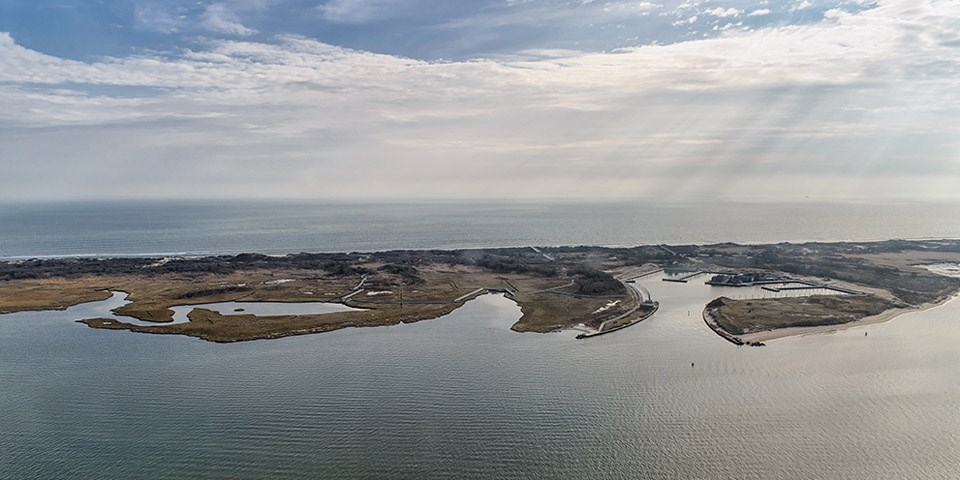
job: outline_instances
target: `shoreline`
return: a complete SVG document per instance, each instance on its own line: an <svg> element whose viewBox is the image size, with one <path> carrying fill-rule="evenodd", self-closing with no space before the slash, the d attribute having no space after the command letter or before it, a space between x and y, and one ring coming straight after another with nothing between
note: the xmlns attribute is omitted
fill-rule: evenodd
<svg viewBox="0 0 960 480"><path fill-rule="evenodd" d="M253 339L300 332L326 331L358 325L371 326L436 317L455 309L484 290L506 292L521 307L522 317L510 329L517 331L550 332L572 328L590 318L597 331L635 319L636 304L644 299L631 280L674 265L676 271L772 272L780 278L810 277L812 282L857 282L857 292L874 292L879 301L813 302L817 315L796 312L803 302L783 302L745 316L747 329L756 332L735 337L736 342L751 343L792 335L816 333L889 320L901 314L934 306L923 303L947 299L960 288L960 279L945 277L916 266L921 263L960 262L960 242L945 241L917 242L891 240L874 244L785 244L750 246L728 243L708 245L648 245L622 249L590 246L536 247L474 250L403 250L372 253L301 253L289 255L242 254L234 256L47 260L0 262L0 311L59 309L108 297L110 291L125 291L128 302L116 308L115 315L135 318L163 328L167 332L206 338ZM208 311L195 314L200 321L173 323L174 307L237 302L336 303L365 310L348 312L262 316L248 313L233 315ZM849 320L850 324L758 331L778 326L815 324ZM858 321L859 315L881 314ZM800 319L779 318L788 313ZM597 317L612 305L619 306Z"/></svg>
<svg viewBox="0 0 960 480"><path fill-rule="evenodd" d="M733 334L720 327L716 320L714 313L715 309L707 305L702 312L702 318L708 327L716 334L725 340L735 345L740 346L748 345L749 346L766 346L762 343L758 342L748 342L741 337Z"/></svg>
<svg viewBox="0 0 960 480"><path fill-rule="evenodd" d="M940 307L952 301L960 299L960 293L956 293L937 302L930 302L909 308L893 308L876 315L865 317L859 320L842 324L805 327L791 327L745 334L738 336L743 342L764 342L799 336L827 334L858 327L880 324L884 323L906 314L923 312ZM722 331L728 335L734 336L724 330Z"/></svg>
<svg viewBox="0 0 960 480"><path fill-rule="evenodd" d="M577 339L584 339L591 338L615 332L640 323L652 317L659 309L659 302L653 302L653 309L648 313L637 318L626 324L615 327L608 330L600 330L593 332L584 332L574 337ZM569 329L574 330L580 331L575 327Z"/></svg>
<svg viewBox="0 0 960 480"><path fill-rule="evenodd" d="M145 259L176 258L189 259L224 256L233 256L251 253L282 257L301 253L322 254L371 254L402 251L413 252L428 252L436 250L465 251L474 251L529 248L530 243L522 244L490 244L469 246L441 245L430 247L419 246L407 247L400 245L389 247L375 247L371 249L336 248L315 250L295 249L280 251L264 252L250 249L211 251L145 252L56 253L0 255L0 262L20 262L32 260L109 259ZM755 247L776 244L800 245L807 244L829 244L876 243L891 241L891 237L866 237L841 239L821 238L804 238L757 240L738 240L720 239L695 241L689 245L704 246L731 243L746 247ZM626 249L656 245L685 245L684 240L663 240L649 239L639 243L584 243L572 242L564 244L545 244L536 246L548 248L566 248L578 246L587 246L611 249ZM898 240L913 242L944 241L960 242L960 237L942 236L923 236L919 237L898 237Z"/></svg>

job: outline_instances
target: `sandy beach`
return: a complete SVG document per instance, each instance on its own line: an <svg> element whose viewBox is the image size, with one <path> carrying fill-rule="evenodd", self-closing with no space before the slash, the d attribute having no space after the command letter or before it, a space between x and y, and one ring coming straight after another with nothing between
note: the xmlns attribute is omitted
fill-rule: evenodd
<svg viewBox="0 0 960 480"><path fill-rule="evenodd" d="M857 321L838 325L828 325L808 327L792 327L741 335L737 337L746 342L766 342L788 337L829 333L852 328L883 323L905 314L921 312L933 309L960 298L960 294L956 294L939 302L931 302L912 308L896 308L887 310L880 314L867 317Z"/></svg>

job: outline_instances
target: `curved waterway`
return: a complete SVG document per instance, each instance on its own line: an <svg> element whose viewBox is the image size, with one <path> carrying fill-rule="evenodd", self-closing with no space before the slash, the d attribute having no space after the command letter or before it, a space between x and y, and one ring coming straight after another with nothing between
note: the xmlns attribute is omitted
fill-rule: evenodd
<svg viewBox="0 0 960 480"><path fill-rule="evenodd" d="M188 314L196 308L211 310L227 316L244 315L269 316L300 315L307 315L354 311L362 310L335 303L309 302L224 302L188 305L179 305L169 308L174 312L173 321L160 323L140 320L133 317L115 315L113 310L129 303L126 292L114 291L109 299L99 302L92 302L88 304L75 306L68 310L70 315L79 315L83 312L83 318L108 318L132 324L148 326L161 326L189 322Z"/></svg>
<svg viewBox="0 0 960 480"><path fill-rule="evenodd" d="M519 335L508 328L520 315L518 306L501 296L483 295L443 319L387 327L347 329L325 334L219 345L190 338L97 330L72 322L96 309L88 304L60 312L34 312L0 316L0 478L157 478L488 478L915 479L957 478L960 462L960 300L885 323L828 334L781 339L763 348L737 348L709 331L699 316L705 303L722 291L695 281L677 285L651 277L640 281L662 305L654 317L614 334L578 341L572 332Z"/></svg>

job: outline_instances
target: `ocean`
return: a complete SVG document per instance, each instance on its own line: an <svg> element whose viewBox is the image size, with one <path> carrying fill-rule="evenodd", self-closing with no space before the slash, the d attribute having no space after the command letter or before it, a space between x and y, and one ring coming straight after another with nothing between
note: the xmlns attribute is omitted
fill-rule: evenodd
<svg viewBox="0 0 960 480"><path fill-rule="evenodd" d="M59 256L104 256L210 254L378 251L393 249L449 249L517 246L678 244L691 243L874 240L960 237L960 203L757 203L701 202L662 204L638 201L614 203L427 203L384 204L256 202L142 202L60 203L0 205L0 258Z"/></svg>

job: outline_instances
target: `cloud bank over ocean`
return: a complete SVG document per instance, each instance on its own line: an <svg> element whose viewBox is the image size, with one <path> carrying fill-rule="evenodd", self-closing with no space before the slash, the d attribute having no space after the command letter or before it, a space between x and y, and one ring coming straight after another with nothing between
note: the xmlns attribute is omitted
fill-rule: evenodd
<svg viewBox="0 0 960 480"><path fill-rule="evenodd" d="M695 2L691 3L507 1L464 12L425 1L340 0L318 3L249 0L200 3L138 2L116 29L131 44L127 51L102 53L100 37L90 37L88 51L30 44L44 27L0 33L0 198L277 197L338 199L437 198L756 198L958 198L960 191L960 3L947 1L809 2ZM397 42L377 39L394 30ZM320 25L314 35L303 25Z"/></svg>

